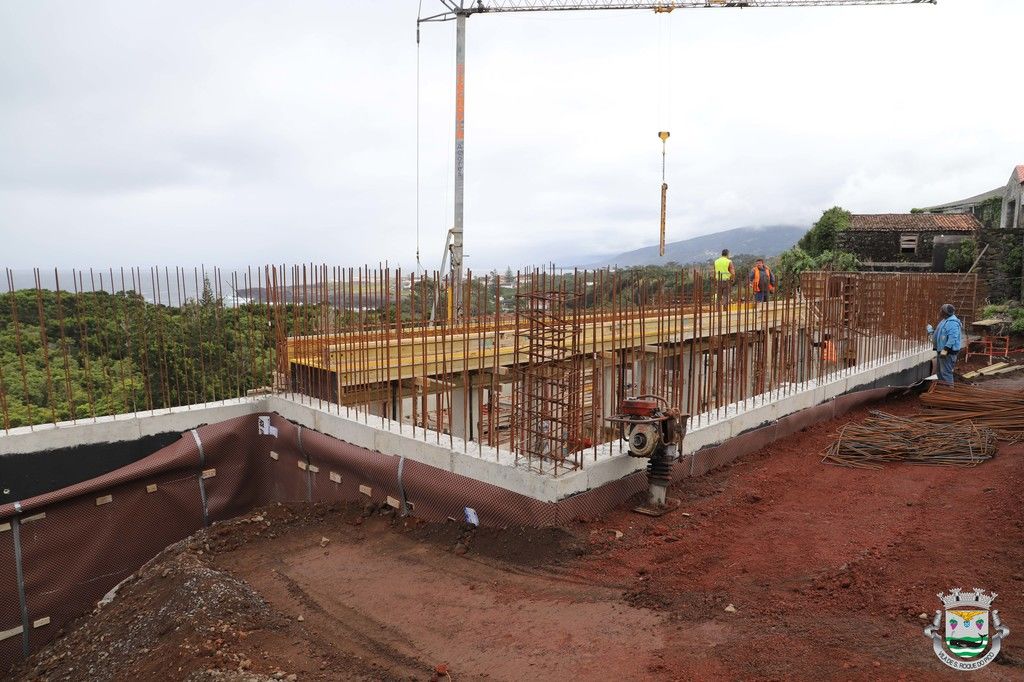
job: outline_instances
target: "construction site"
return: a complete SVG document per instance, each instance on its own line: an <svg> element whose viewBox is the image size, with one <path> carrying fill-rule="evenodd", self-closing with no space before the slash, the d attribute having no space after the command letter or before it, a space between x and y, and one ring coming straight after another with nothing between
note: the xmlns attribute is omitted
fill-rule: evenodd
<svg viewBox="0 0 1024 682"><path fill-rule="evenodd" d="M919 4L927 0L794 0L659 2L441 1L417 18L417 32L448 20L456 23L453 219L440 270L328 263L32 269L30 279L7 267L0 300L0 674L10 680L802 680L954 680L969 669L980 680L1024 680L1024 596L1024 343L988 314L986 280L975 271L985 251L963 272L877 272L808 268L786 281L733 270L732 260L662 269L535 267L475 274L463 261L466 25L475 15L554 10L672 10ZM662 162L660 248L664 256L669 195ZM938 341L947 321L958 321L962 342ZM671 136L660 131L662 160Z"/></svg>
<svg viewBox="0 0 1024 682"><path fill-rule="evenodd" d="M521 273L506 283L467 275L461 287L465 320L430 320L432 301L451 291L444 277L313 266L232 271L109 271L103 275L75 271L70 288L18 290L5 295L24 366L43 356L48 407L19 418L15 404L34 381L30 371L1 377L3 480L3 661L25 679L209 678L282 679L518 678L539 666L538 676L651 677L799 677L823 667L838 676L935 678L927 647L911 647L930 590L943 556L963 551L953 538L973 518L991 528L984 578L1003 587L1008 609L1020 597L1020 545L999 540L1020 533L1020 386L990 394L925 393L935 354L923 329L941 303L952 301L969 326L979 295L976 276L806 272L798 288L758 304L745 287L721 287L703 270L680 271L675 281L648 282L621 272ZM87 373L84 395L70 388L81 368L71 348L108 348L115 363ZM966 466L975 502L950 526L930 520L961 494ZM217 301L179 303L185 280ZM780 645L801 654L769 664ZM863 646L869 630L889 633L873 646ZM1001 655L1016 666L1012 639ZM982 397L989 415L971 413Z"/></svg>

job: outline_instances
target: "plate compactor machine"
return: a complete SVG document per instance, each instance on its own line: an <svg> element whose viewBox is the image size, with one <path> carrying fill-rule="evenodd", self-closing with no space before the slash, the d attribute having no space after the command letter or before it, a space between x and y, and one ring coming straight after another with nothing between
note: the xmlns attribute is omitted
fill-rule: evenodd
<svg viewBox="0 0 1024 682"><path fill-rule="evenodd" d="M653 516L660 516L679 507L680 500L666 497L671 478L673 463L680 458L680 449L686 429L688 415L669 407L666 399L653 395L643 395L624 399L618 414L607 419L622 426L622 438L628 442L628 454L632 457L648 459L647 471L649 488L647 504L634 508L637 512Z"/></svg>

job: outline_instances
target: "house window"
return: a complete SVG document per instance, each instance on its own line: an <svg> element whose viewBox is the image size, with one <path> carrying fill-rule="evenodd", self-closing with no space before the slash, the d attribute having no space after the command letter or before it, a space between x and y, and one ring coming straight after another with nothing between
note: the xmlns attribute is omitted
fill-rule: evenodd
<svg viewBox="0 0 1024 682"><path fill-rule="evenodd" d="M1017 206L1017 201L1010 201L1006 203L1007 209L1007 214L1005 224L1006 227L1011 229L1015 228L1015 222Z"/></svg>
<svg viewBox="0 0 1024 682"><path fill-rule="evenodd" d="M918 234L902 234L900 240L900 249L902 254L914 254L917 252L918 242Z"/></svg>

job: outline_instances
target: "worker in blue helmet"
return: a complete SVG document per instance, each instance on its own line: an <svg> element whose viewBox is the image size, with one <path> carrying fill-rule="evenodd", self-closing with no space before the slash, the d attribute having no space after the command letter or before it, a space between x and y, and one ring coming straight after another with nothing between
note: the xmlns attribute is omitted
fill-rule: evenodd
<svg viewBox="0 0 1024 682"><path fill-rule="evenodd" d="M940 321L935 329L929 324L926 329L933 340L933 346L937 353L938 369L938 376L940 381L949 385L954 385L954 377L953 372L963 341L963 325L956 315L954 306L947 303L940 306Z"/></svg>

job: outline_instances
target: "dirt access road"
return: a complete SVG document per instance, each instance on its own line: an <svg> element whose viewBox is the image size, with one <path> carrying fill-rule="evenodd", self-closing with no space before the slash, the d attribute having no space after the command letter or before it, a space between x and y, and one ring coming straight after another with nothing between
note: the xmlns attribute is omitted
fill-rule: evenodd
<svg viewBox="0 0 1024 682"><path fill-rule="evenodd" d="M623 510L564 529L468 530L457 524L421 524L352 508L301 512L275 506L199 534L155 560L108 605L20 669L23 679L325 679L557 680L832 679L911 680L962 679L937 660L922 630L939 605L935 593L955 587L981 587L1000 593L996 603L1011 632L999 662L970 675L977 680L1024 680L1024 446L1004 446L997 458L973 470L896 465L877 472L820 465L820 455L838 425L867 416L863 408L840 420L810 429L701 479L685 481L672 491L684 504L674 514L654 520ZM916 398L871 406L903 415L915 411Z"/></svg>

